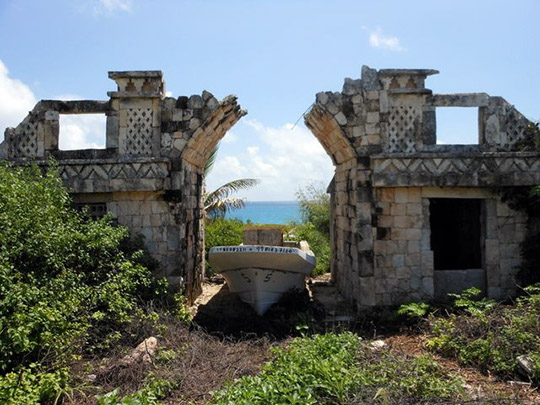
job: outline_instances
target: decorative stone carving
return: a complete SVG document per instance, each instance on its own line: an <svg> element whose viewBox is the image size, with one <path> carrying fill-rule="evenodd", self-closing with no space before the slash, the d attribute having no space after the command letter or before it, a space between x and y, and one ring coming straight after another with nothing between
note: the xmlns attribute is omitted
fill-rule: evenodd
<svg viewBox="0 0 540 405"><path fill-rule="evenodd" d="M135 155L152 155L152 137L153 133L152 129L153 113L152 108L129 108L127 111L127 117L126 146L126 154Z"/></svg>

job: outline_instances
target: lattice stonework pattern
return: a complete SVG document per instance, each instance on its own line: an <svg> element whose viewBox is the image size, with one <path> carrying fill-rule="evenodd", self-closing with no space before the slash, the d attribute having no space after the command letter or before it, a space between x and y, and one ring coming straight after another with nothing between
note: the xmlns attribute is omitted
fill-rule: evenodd
<svg viewBox="0 0 540 405"><path fill-rule="evenodd" d="M152 127L153 113L151 108L132 108L127 110L127 120L126 149L126 154L137 155L152 155Z"/></svg>
<svg viewBox="0 0 540 405"><path fill-rule="evenodd" d="M420 118L420 112L419 108L412 106L398 106L390 108L388 119L388 135L387 150L390 152L413 152L416 150L415 139L416 125Z"/></svg>
<svg viewBox="0 0 540 405"><path fill-rule="evenodd" d="M24 131L18 134L16 138L16 144L14 149L14 153L16 157L33 157L37 156L38 152L37 131L37 122L36 124L29 122L24 126Z"/></svg>
<svg viewBox="0 0 540 405"><path fill-rule="evenodd" d="M505 124L506 134L506 140L501 142L501 148L510 150L517 142L524 140L525 135L526 123L526 119L520 116L515 110L511 110L506 116Z"/></svg>

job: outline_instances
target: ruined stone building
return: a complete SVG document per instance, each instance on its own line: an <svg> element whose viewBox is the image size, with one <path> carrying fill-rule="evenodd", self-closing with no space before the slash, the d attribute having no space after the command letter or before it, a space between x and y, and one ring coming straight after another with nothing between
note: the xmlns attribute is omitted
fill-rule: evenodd
<svg viewBox="0 0 540 405"><path fill-rule="evenodd" d="M176 98L166 97L161 71L131 71L127 72L110 72L109 77L117 83L117 90L108 93L110 99L106 101L67 101L41 100L16 128L7 128L1 152L8 159L19 163L32 160L45 165L51 156L58 161L60 172L76 203L86 205L95 212L110 211L120 224L143 236L148 250L160 264L160 276L166 276L171 284L184 286L190 301L199 294L204 270L204 261L202 188L203 184L202 173L207 158L220 139L246 112L240 108L234 95L219 101L210 93ZM106 149L59 151L59 116L63 114L91 114L100 113L106 115Z"/></svg>
<svg viewBox="0 0 540 405"><path fill-rule="evenodd" d="M480 286L489 297L501 298L514 292L515 267L520 262L519 245L525 234L524 216L508 208L492 190L492 186L540 185L540 159L537 153L516 151L516 146L524 137L527 120L504 99L483 93L435 95L424 84L426 77L437 72L430 70L374 70L363 66L361 80L346 79L342 93L319 93L305 121L330 156L335 166L335 175L330 187L332 206L332 275L342 294L359 309L443 296L448 291L469 286ZM97 214L108 211L135 234L142 234L150 253L159 261L160 271L172 284L184 286L190 300L199 295L204 269L204 237L202 197L204 164L217 143L246 112L240 108L234 95L219 101L207 92L189 97L166 98L162 73L158 71L109 72L117 87L106 101L65 101L41 100L16 128L7 128L0 152L3 157L18 164L34 161L45 166L51 156L58 161L60 172L76 203L86 205ZM66 151L59 150L59 116L63 114L106 114L106 149ZM436 109L449 106L478 108L478 145L437 145L436 140Z"/></svg>
<svg viewBox="0 0 540 405"><path fill-rule="evenodd" d="M484 93L462 94L433 94L425 85L426 77L439 72L432 70L375 70L363 66L361 80L346 79L342 93L325 92L317 94L315 105L305 118L306 124L330 153L337 170L331 186L333 230L332 239L333 250L332 275L342 294L359 308L398 304L411 300L444 298L448 292L475 286L485 291L488 297L498 299L514 293L516 267L520 262L519 244L525 237L525 218L521 213L511 210L493 190L493 186L540 185L540 154L519 152L517 147L524 138L528 120L502 97L491 97ZM436 110L450 106L476 108L478 112L478 143L474 145L437 145Z"/></svg>

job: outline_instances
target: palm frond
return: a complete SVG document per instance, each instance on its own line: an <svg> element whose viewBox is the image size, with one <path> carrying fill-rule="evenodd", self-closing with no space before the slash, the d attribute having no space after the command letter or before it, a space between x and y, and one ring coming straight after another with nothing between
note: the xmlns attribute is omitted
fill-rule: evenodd
<svg viewBox="0 0 540 405"><path fill-rule="evenodd" d="M203 172L203 177L206 178L211 171L215 162L217 155L219 147L219 142L212 151L208 158L207 159Z"/></svg>
<svg viewBox="0 0 540 405"><path fill-rule="evenodd" d="M228 197L216 200L209 204L210 205L205 206L205 210L207 217L213 218L220 217L224 217L228 211L243 208L245 205L246 200L244 198L236 197Z"/></svg>
<svg viewBox="0 0 540 405"><path fill-rule="evenodd" d="M204 195L204 206L207 217L224 216L227 211L242 208L245 206L245 200L237 197L229 197L232 193L255 186L261 182L257 179L238 179L225 184L214 191Z"/></svg>
<svg viewBox="0 0 540 405"><path fill-rule="evenodd" d="M231 194L240 190L247 189L255 186L259 184L259 180L255 179L238 179L225 184L213 191L205 194L204 199L204 204L207 205L214 201L215 201L229 197Z"/></svg>

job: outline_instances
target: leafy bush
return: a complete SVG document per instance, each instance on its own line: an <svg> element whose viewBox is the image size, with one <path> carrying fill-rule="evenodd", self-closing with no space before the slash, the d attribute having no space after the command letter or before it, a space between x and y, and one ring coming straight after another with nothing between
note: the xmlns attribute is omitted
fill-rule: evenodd
<svg viewBox="0 0 540 405"><path fill-rule="evenodd" d="M486 311L495 307L498 304L493 300L485 298L480 298L482 295L482 291L476 287L472 287L463 291L459 294L448 294L448 296L454 298L454 307L462 310L472 315L477 314L481 314Z"/></svg>
<svg viewBox="0 0 540 405"><path fill-rule="evenodd" d="M314 184L308 184L305 189L300 189L297 193L297 198L300 204L300 212L303 223L310 223L323 234L328 235L330 234L330 196L322 186Z"/></svg>
<svg viewBox="0 0 540 405"><path fill-rule="evenodd" d="M144 387L135 393L124 396L121 395L118 388L106 394L96 396L97 402L98 405L156 405L160 403L160 399L166 398L178 384L174 382L149 375L146 379Z"/></svg>
<svg viewBox="0 0 540 405"><path fill-rule="evenodd" d="M68 376L68 370L64 368L55 371L49 372L41 370L38 364L31 364L29 367L21 368L15 372L10 372L0 377L0 403L6 405L37 404L51 402L56 403L61 395L67 390Z"/></svg>
<svg viewBox="0 0 540 405"><path fill-rule="evenodd" d="M468 291L456 298L456 304L462 310L457 314L452 314L447 318L431 318L430 323L431 332L433 336L428 342L428 346L433 350L442 354L455 357L463 364L477 367L484 371L492 371L505 378L514 378L518 371L517 357L521 355L529 355L535 364L535 371L532 377L535 381L540 381L540 359L538 355L540 351L540 285L525 288L526 295L518 299L514 306L495 305L492 300L485 300L475 301L471 299L474 295L474 291Z"/></svg>
<svg viewBox="0 0 540 405"><path fill-rule="evenodd" d="M315 276L323 274L330 270L331 251L329 237L317 229L313 223L303 223L301 224L297 224L292 231L293 239L297 241L306 240L314 253L316 258L316 266L312 273Z"/></svg>
<svg viewBox="0 0 540 405"><path fill-rule="evenodd" d="M125 228L112 226L109 218L93 221L85 219L84 215L75 211L54 166L44 176L38 167L19 168L2 165L0 169L0 372L4 374L0 388L0 397L8 392L24 392L19 389L24 380L10 378L14 373L36 381L29 384L41 387L47 376L53 378L56 373L40 374L39 367L33 367L30 373L26 368L39 363L45 370L59 370L76 354L101 348L110 344L121 336L122 327L142 312L139 306L144 299L156 298L165 291L165 282L156 280L150 271L139 263L143 255L138 251L124 251L122 247L129 234ZM16 383L16 387L9 387L9 382Z"/></svg>
<svg viewBox="0 0 540 405"><path fill-rule="evenodd" d="M236 219L231 219L216 218L216 219L207 221L205 231L205 247L208 252L212 246L227 246L238 245L242 243L242 238L243 222Z"/></svg>
<svg viewBox="0 0 540 405"><path fill-rule="evenodd" d="M205 242L207 271L207 275L211 275L212 271L208 263L208 253L210 249L215 246L230 246L242 244L243 238L242 234L243 228L243 224L242 220L218 218L212 219L207 219L205 226Z"/></svg>
<svg viewBox="0 0 540 405"><path fill-rule="evenodd" d="M298 191L297 196L300 206L300 212L303 223L297 224L293 224L293 229L291 233L293 239L297 241L306 240L310 246L316 257L317 261L316 267L313 272L314 276L326 273L330 270L331 251L330 242L330 197L323 187L311 184L304 189Z"/></svg>
<svg viewBox="0 0 540 405"><path fill-rule="evenodd" d="M263 369L259 375L243 377L230 385L224 390L214 393L211 404L234 404L238 403L261 404L308 404L331 403L388 403L388 399L440 399L461 397L461 380L445 373L441 366L429 358L423 357L412 360L396 356L386 351L375 353L362 343L359 337L351 333L319 335L294 339L286 349L278 348L273 350L274 358Z"/></svg>
<svg viewBox="0 0 540 405"><path fill-rule="evenodd" d="M398 309L396 314L404 316L408 318L422 318L426 316L432 309L430 305L424 302L416 303L415 301L410 303L401 305Z"/></svg>

